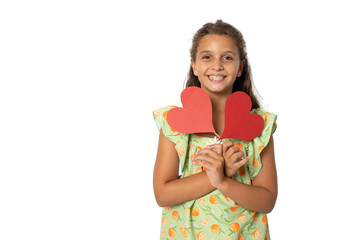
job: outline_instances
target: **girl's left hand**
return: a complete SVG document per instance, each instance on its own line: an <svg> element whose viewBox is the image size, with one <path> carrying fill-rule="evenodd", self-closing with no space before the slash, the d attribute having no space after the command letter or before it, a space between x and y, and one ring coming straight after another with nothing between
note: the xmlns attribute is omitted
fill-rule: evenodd
<svg viewBox="0 0 360 240"><path fill-rule="evenodd" d="M202 149L196 153L195 157L193 157L192 162L193 160L193 165L201 166L205 168L209 179L212 186L216 188L222 184L225 179L224 170L224 159L222 155L222 152L220 153L209 148L204 148L206 149Z"/></svg>

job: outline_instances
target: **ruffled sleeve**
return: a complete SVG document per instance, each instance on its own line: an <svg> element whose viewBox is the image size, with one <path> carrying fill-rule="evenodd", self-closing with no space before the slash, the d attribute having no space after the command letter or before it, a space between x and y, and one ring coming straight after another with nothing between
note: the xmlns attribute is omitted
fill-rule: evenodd
<svg viewBox="0 0 360 240"><path fill-rule="evenodd" d="M257 137L253 139L248 142L248 155L251 157L248 163L251 180L252 180L257 176L260 171L262 167L262 162L260 156L260 154L263 150L268 144L271 136L275 131L277 127L276 121L277 119L277 115L266 111L260 108L250 111L258 114L263 117L264 121L264 128L261 134Z"/></svg>
<svg viewBox="0 0 360 240"><path fill-rule="evenodd" d="M168 124L166 120L168 111L177 106L165 106L167 107L160 108L154 111L153 112L153 116L154 118L159 131L162 130L163 134L171 141L175 144L175 148L177 152L178 153L180 166L182 170L180 171L184 171L185 165L186 160L188 155L188 147L189 135L187 134L183 134L175 130Z"/></svg>
<svg viewBox="0 0 360 240"><path fill-rule="evenodd" d="M176 131L170 126L168 124L166 120L168 111L177 106L166 106L153 111L153 117L160 132L161 129L163 133L168 139L176 144L178 143L182 136L182 134L181 133Z"/></svg>

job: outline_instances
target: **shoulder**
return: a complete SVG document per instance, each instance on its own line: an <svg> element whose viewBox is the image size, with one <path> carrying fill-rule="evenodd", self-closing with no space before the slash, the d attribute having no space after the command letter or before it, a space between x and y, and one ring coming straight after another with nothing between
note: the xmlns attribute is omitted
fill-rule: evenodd
<svg viewBox="0 0 360 240"><path fill-rule="evenodd" d="M167 115L170 110L174 108L177 108L177 106L169 105L168 106L162 107L157 109L153 111L153 116L157 126L159 130L162 130L163 134L170 140L176 144L180 143L179 142L182 138L184 134L182 134L174 129L168 124L167 119Z"/></svg>
<svg viewBox="0 0 360 240"><path fill-rule="evenodd" d="M277 117L277 115L266 110L262 108L255 108L250 111L250 113L255 113L263 117L263 118L266 123L268 119L276 119Z"/></svg>
<svg viewBox="0 0 360 240"><path fill-rule="evenodd" d="M153 115L155 119L159 117L163 117L165 121L167 116L168 111L174 108L177 108L177 106L169 105L167 106L166 106L156 109L153 111Z"/></svg>

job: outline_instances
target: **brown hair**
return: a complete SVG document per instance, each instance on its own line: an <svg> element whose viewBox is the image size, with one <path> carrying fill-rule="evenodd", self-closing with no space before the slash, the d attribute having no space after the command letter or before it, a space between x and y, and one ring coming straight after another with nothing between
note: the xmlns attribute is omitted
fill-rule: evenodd
<svg viewBox="0 0 360 240"><path fill-rule="evenodd" d="M234 83L232 92L238 91L242 91L248 94L251 99L252 103L252 109L261 107L259 100L255 95L254 90L257 92L252 79L251 69L248 61L246 48L246 44L242 35L241 32L231 25L222 21L223 20L218 20L214 23L207 23L202 26L195 34L192 41L192 45L190 49L190 54L193 61L196 61L196 55L200 40L206 35L211 34L226 35L232 38L239 51L240 59L241 60L245 59L245 64L241 76L236 78ZM201 87L200 82L197 77L194 73L191 64L186 80L185 87L194 86Z"/></svg>

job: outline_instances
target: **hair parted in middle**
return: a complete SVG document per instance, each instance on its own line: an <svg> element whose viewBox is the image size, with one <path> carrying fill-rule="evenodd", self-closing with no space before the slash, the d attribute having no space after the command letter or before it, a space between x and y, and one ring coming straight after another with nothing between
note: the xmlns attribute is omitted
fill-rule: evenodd
<svg viewBox="0 0 360 240"><path fill-rule="evenodd" d="M218 20L214 23L206 23L195 33L192 41L192 45L190 49L190 55L193 61L196 62L196 55L199 44L201 39L205 36L209 34L227 35L232 38L234 43L239 51L240 61L244 59L245 63L244 68L240 77L237 77L234 83L232 92L238 91L242 91L248 94L251 99L252 103L252 109L261 107L260 102L257 98L254 92L254 88L256 92L256 90L253 83L251 70L247 56L246 45L245 41L241 32L234 27L230 24L226 23L221 20ZM200 81L199 81L197 75L196 77L194 73L191 64L186 80L185 87L196 86L201 87Z"/></svg>

